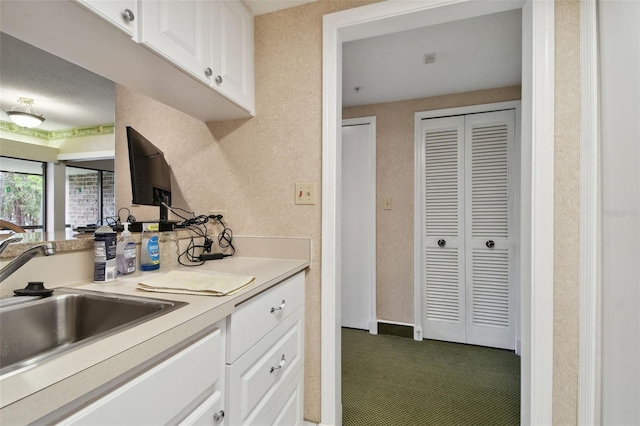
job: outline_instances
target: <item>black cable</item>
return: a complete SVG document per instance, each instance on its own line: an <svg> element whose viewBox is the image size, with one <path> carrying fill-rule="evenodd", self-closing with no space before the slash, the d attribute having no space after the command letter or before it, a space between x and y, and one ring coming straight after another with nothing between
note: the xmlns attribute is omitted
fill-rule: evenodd
<svg viewBox="0 0 640 426"><path fill-rule="evenodd" d="M229 228L226 225L223 221L221 215L213 215L208 217L213 219L220 223L223 228L222 232L218 236L218 244L221 249L231 248L231 253L227 254L223 254L223 257L229 257L234 255L236 251L234 246L232 242L233 238L233 231Z"/></svg>
<svg viewBox="0 0 640 426"><path fill-rule="evenodd" d="M233 256L236 250L233 244L233 232L223 221L221 215L200 215L196 216L195 212L191 212L182 208L169 206L165 203L161 203L175 215L183 219L182 225L199 237L203 238L203 245L196 245L193 235L188 246L178 257L179 264L185 266L199 266L205 263L206 260L200 257L206 252L208 258L228 257ZM213 242L208 236L208 230L206 225L210 219L216 221L222 226L223 230L218 236L218 245L222 250L231 248L231 253L209 254L213 246ZM179 210L193 217L188 218L175 211ZM187 261L192 263L183 263L183 257ZM202 251L197 256L196 251Z"/></svg>

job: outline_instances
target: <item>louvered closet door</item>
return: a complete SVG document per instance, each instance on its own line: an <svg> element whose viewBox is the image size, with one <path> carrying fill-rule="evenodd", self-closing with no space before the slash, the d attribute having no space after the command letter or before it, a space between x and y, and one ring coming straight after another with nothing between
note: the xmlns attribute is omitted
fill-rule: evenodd
<svg viewBox="0 0 640 426"><path fill-rule="evenodd" d="M424 338L460 342L465 343L465 315L463 202L464 170L462 161L463 151L464 121L463 116L423 120L422 125L423 144L421 148L423 185L422 204L424 219L422 278L422 318Z"/></svg>
<svg viewBox="0 0 640 426"><path fill-rule="evenodd" d="M514 169L515 110L502 111L469 115L465 117L465 157L466 263L467 343L514 350L515 340L514 307L514 203L515 177Z"/></svg>

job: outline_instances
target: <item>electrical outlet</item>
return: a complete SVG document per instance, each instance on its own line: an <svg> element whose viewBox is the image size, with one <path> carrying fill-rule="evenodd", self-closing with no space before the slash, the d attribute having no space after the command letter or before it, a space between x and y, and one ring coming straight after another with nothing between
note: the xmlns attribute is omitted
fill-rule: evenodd
<svg viewBox="0 0 640 426"><path fill-rule="evenodd" d="M316 205L316 182L311 182L309 183L295 183L295 204L304 205Z"/></svg>
<svg viewBox="0 0 640 426"><path fill-rule="evenodd" d="M222 220L227 224L229 221L228 215L226 210L210 210L209 213L209 215L220 215L222 216Z"/></svg>

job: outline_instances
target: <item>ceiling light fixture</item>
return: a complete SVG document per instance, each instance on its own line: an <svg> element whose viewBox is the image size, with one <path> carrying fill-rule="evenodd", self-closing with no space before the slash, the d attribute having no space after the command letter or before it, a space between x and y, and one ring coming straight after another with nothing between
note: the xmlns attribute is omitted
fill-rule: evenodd
<svg viewBox="0 0 640 426"><path fill-rule="evenodd" d="M11 111L4 111L9 116L10 120L19 126L29 128L33 128L39 126L45 119L37 110L33 105L33 99L20 97L18 100L18 105L12 108Z"/></svg>

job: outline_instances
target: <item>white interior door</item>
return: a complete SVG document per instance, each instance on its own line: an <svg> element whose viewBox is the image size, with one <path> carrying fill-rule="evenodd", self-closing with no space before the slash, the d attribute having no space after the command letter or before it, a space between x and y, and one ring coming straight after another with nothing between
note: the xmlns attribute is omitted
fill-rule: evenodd
<svg viewBox="0 0 640 426"><path fill-rule="evenodd" d="M514 247L515 173L514 166L515 110L506 110L465 116L465 186L466 226L465 245L466 257L467 343L510 349L515 349Z"/></svg>
<svg viewBox="0 0 640 426"><path fill-rule="evenodd" d="M342 326L377 332L375 317L375 142L375 123L359 124L359 120L344 120L342 131L342 273Z"/></svg>

